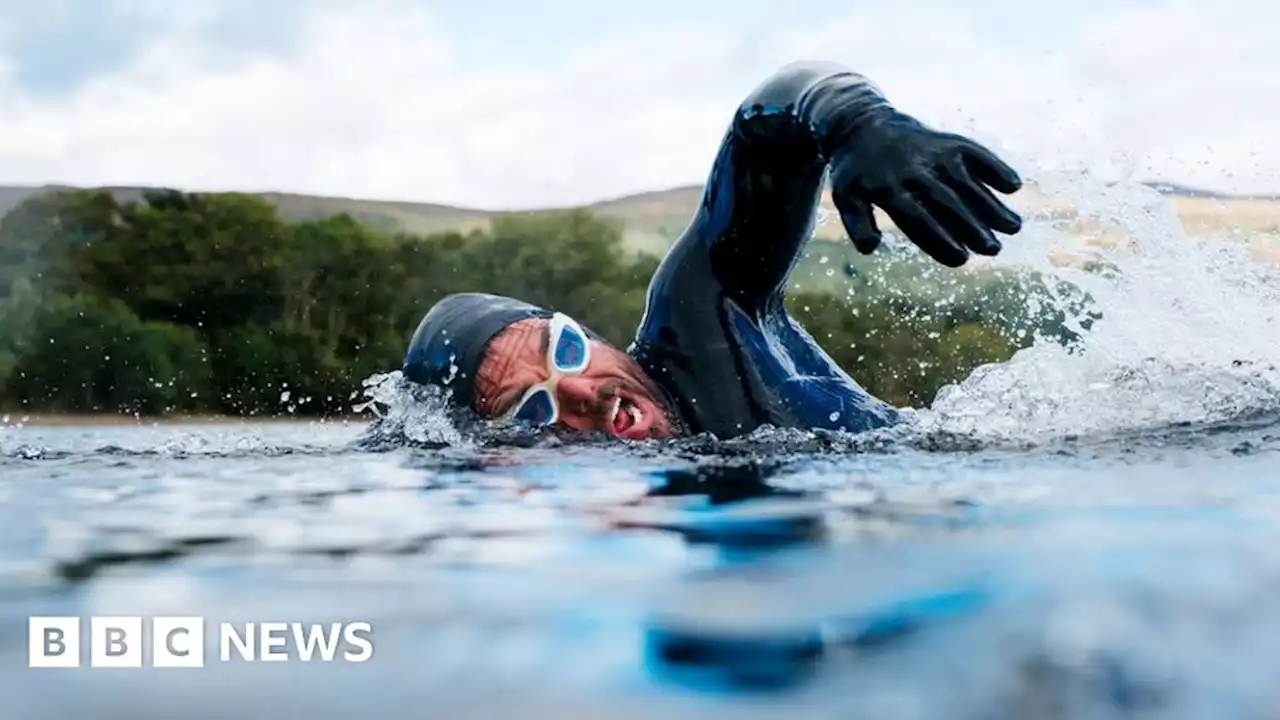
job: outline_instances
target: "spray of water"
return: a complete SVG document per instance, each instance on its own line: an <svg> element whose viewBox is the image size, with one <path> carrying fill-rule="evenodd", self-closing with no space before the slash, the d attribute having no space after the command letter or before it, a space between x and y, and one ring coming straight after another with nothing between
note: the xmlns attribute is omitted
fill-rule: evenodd
<svg viewBox="0 0 1280 720"><path fill-rule="evenodd" d="M449 411L447 395L434 386L418 385L405 379L400 370L388 373L376 374L365 380L363 394L365 401L353 407L354 412L371 414L375 419L364 439L368 446L409 444L423 446L470 446L475 442L459 430Z"/></svg>
<svg viewBox="0 0 1280 720"><path fill-rule="evenodd" d="M1106 436L1180 424L1206 423L1280 411L1280 275L1275 267L1252 259L1247 238L1237 231L1193 238L1186 233L1169 198L1139 183L1101 186L1084 174L1039 177L1041 189L1078 209L1076 218L1034 220L1008 247L999 262L1028 268L1073 285L1090 295L1101 318L1091 325L1068 312L1067 325L1082 337L1072 348L1044 338L1003 364L979 367L964 381L940 390L931 408L919 415L922 430L966 435L986 443L1037 442L1068 436ZM1065 252L1075 256L1075 262L1054 261ZM1066 310L1065 298L1051 297L1049 301Z"/></svg>

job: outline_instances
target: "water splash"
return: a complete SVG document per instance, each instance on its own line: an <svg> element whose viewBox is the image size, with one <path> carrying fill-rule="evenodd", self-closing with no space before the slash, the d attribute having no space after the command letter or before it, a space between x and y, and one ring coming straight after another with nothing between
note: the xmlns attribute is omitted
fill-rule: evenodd
<svg viewBox="0 0 1280 720"><path fill-rule="evenodd" d="M362 442L368 447L410 444L438 447L443 446L471 447L475 443L462 433L451 414L446 393L435 387L409 382L399 370L393 372L373 375L363 382L363 395L367 400L353 407L354 412L372 414L377 418L371 426Z"/></svg>
<svg viewBox="0 0 1280 720"><path fill-rule="evenodd" d="M1075 218L1033 219L997 262L1026 267L1078 287L1092 298L1101 318L1087 326L1069 312L1067 325L1082 338L1073 347L1042 339L1003 364L980 367L962 382L943 388L919 421L922 431L964 434L987 443L1038 442L1068 436L1102 436L1164 427L1181 423L1210 423L1280 410L1280 289L1278 268L1252 259L1246 236L1236 231L1189 237L1168 198L1143 185L1125 184L1102 187L1082 174L1043 177L1039 184L1052 198L1064 200L1079 210ZM1050 299L1065 311L1061 297Z"/></svg>

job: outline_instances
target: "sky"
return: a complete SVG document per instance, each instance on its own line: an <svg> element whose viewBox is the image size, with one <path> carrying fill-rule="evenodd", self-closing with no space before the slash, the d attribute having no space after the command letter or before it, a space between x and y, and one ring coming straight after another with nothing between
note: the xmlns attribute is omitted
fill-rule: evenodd
<svg viewBox="0 0 1280 720"><path fill-rule="evenodd" d="M0 0L0 184L157 185L194 190L269 190L511 209L569 205L703 181L736 105L773 71L794 60L833 60L871 78L896 107L939 129L964 133L995 149L1032 181L1038 173L1083 172L1103 180L1158 180L1235 193L1280 193L1280 3L1267 0L647 0L643 2L577 0Z"/></svg>

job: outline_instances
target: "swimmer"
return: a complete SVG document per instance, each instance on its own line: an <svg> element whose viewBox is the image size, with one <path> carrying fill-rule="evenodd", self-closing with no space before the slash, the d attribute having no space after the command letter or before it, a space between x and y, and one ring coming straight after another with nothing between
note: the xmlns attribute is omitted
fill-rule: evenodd
<svg viewBox="0 0 1280 720"><path fill-rule="evenodd" d="M428 311L413 336L402 369L408 381L448 388L452 402L494 421L548 425L636 440L705 433L728 439L763 426L864 431L896 423L900 411L868 393L823 351L783 306L787 280L812 233L825 177L851 243L864 255L873 252L882 239L871 209L879 206L915 245L946 267L961 267L972 253L995 256L1003 247L994 233L1017 234L1022 220L991 192L1014 193L1022 186L1018 174L988 149L963 136L936 131L893 107L868 79L836 64L796 63L782 68L746 97L728 126L693 220L662 261L649 285L645 310L633 342L624 353L567 316L511 298L477 293L450 294Z"/></svg>

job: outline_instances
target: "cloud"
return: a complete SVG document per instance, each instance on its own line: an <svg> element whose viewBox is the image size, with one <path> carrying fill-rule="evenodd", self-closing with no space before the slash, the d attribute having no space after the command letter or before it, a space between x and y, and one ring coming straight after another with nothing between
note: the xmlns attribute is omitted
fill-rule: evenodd
<svg viewBox="0 0 1280 720"><path fill-rule="evenodd" d="M220 47L224 55L242 51L288 51L290 31L310 5L304 0L274 0L270 3L257 3L252 0L187 0L177 3L154 0L45 0L39 4L21 0L0 0L0 54L9 59L11 83L20 91L39 96L50 96L74 90L98 75L125 70L152 43L176 31L197 32Z"/></svg>
<svg viewBox="0 0 1280 720"><path fill-rule="evenodd" d="M229 43L226 17L203 4L168 22L125 60L61 94L32 94L0 63L0 181L17 183L160 184L196 189L267 189L503 207L567 204L703 180L734 106L769 71L800 56L839 60L872 77L898 106L936 126L972 133L1032 168L1087 167L1105 176L1155 177L1230 190L1280 190L1280 142L1267 130L1280 111L1280 11L1259 0L1220 0L1212 4L1182 2L1104 10L1077 22L1044 46L997 37L967 10L915 0L856 10L809 27L782 23L748 39L727 26L671 24L589 38L549 65L464 61L455 40L443 32L427 6L406 0L361 3L320 2L295 17L285 42Z"/></svg>
<svg viewBox="0 0 1280 720"><path fill-rule="evenodd" d="M261 188L493 205L538 204L573 201L601 193L630 191L637 183L658 186L690 178L690 153L704 166L710 157L706 129L725 123L733 96L717 90L723 79L707 69L730 56L721 50L725 40L706 33L626 38L576 53L558 70L461 66L427 10L419 4L389 1L324 7L308 17L291 54L227 54L200 32L201 23L180 24L137 55L127 68L99 76L60 99L24 97L9 86L0 93L11 112L0 121L0 156L7 181L95 184L164 184L203 188Z"/></svg>
<svg viewBox="0 0 1280 720"><path fill-rule="evenodd" d="M1261 0L1221 0L1213 3L1176 1L1129 8L1121 6L1081 20L1055 46L1029 50L986 35L972 16L958 9L919 10L919 3L900 4L874 14L856 15L809 40L807 46L858 67L876 79L899 106L939 125L985 138L1041 168L1084 167L1106 178L1161 179L1206 185L1230 191L1280 190L1280 140L1265 128L1280 114L1280 8ZM886 34L878 29L911 27L911 32Z"/></svg>

